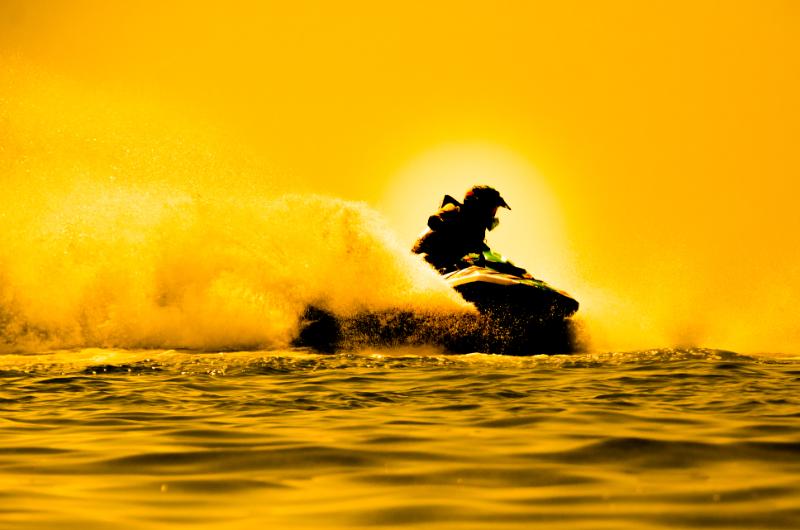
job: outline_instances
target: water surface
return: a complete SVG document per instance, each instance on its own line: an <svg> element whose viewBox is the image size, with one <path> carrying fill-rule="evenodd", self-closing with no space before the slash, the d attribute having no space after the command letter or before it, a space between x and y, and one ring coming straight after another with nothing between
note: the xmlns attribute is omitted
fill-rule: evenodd
<svg viewBox="0 0 800 530"><path fill-rule="evenodd" d="M286 528L797 528L800 515L800 359L788 356L746 356L715 350L666 350L522 358L486 355L450 356L426 349L369 351L325 356L302 351L205 353L95 349L0 357L2 378L0 438L0 524L7 528L248 528L267 525Z"/></svg>

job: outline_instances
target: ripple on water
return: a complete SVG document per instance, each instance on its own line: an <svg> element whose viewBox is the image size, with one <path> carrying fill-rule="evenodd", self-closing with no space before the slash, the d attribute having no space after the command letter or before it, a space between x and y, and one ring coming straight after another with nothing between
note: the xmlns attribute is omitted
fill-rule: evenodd
<svg viewBox="0 0 800 530"><path fill-rule="evenodd" d="M738 462L746 460L786 464L787 459L795 460L800 452L800 442L766 442L754 441L730 443L709 443L697 441L651 439L635 437L610 437L568 450L541 454L533 453L527 455L530 459L560 462L566 464L617 464L624 461L628 467L643 468L672 468L701 467L712 463L727 462ZM800 468L800 462L792 467Z"/></svg>
<svg viewBox="0 0 800 530"><path fill-rule="evenodd" d="M796 528L800 487L800 439L797 360L779 362L718 351L694 349L511 358L479 354L452 358L430 350L349 353L326 356L302 352L229 352L225 353L97 351L1 357L0 469L8 486L0 496L0 513L13 515L25 530L58 526L141 528L183 526L348 528L371 525L452 528L691 528L708 525L739 530L757 527Z"/></svg>

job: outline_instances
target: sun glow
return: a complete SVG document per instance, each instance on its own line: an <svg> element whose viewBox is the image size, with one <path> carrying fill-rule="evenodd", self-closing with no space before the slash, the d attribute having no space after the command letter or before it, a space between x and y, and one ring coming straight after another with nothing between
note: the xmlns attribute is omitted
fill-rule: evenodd
<svg viewBox="0 0 800 530"><path fill-rule="evenodd" d="M378 205L397 229L403 242L409 246L425 227L427 219L440 205L443 196L448 193L460 201L469 187L475 184L486 184L497 188L513 210L500 209L500 226L486 235L488 244L520 265L527 267L535 274L545 275L553 281L565 281L568 249L564 247L566 239L559 205L544 176L524 157L500 145L477 141L441 145L418 154L394 175Z"/></svg>

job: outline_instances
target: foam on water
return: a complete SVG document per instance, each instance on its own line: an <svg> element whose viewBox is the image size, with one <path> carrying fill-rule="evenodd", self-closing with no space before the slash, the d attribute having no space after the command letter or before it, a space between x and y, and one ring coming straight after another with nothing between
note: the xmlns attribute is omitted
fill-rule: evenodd
<svg viewBox="0 0 800 530"><path fill-rule="evenodd" d="M636 365L665 367L684 362L743 362L748 363L771 362L794 362L798 359L787 355L751 356L726 351L700 348L547 355L543 354L522 357L480 353L453 356L433 346L409 346L386 348L368 348L358 351L345 351L334 354L321 354L305 348L279 349L264 351L251 351L199 352L188 350L174 350L94 348L59 350L35 354L25 353L0 355L0 372L8 374L50 375L55 374L92 374L158 371L175 374L211 374L235 376L257 375L276 371L301 374L308 371L340 368L373 370L414 367L518 370L522 371L585 368L610 368Z"/></svg>

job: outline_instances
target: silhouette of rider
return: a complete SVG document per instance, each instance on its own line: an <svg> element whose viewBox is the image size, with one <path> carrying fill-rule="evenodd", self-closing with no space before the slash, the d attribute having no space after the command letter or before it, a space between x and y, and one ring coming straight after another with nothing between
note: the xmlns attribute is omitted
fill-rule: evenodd
<svg viewBox="0 0 800 530"><path fill-rule="evenodd" d="M486 230L493 230L499 222L496 216L499 207L511 209L496 189L482 185L476 185L468 190L462 204L449 195L445 195L439 210L428 219L428 231L418 239L412 249L414 253L421 254L424 259L443 274L476 264L473 260L465 259L468 254L477 254L480 260L484 251L490 251L485 241ZM505 262L500 267L493 263L493 268L512 274L522 276L527 274L525 270Z"/></svg>

